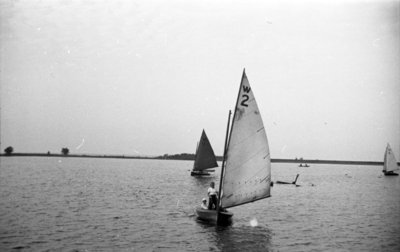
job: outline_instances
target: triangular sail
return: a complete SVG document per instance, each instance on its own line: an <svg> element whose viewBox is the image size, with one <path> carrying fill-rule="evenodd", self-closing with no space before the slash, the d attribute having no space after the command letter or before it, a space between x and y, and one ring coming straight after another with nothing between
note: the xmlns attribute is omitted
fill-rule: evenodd
<svg viewBox="0 0 400 252"><path fill-rule="evenodd" d="M210 143L206 134L204 130L203 129L202 134L197 148L193 170L194 171L200 171L216 167L218 167L216 157Z"/></svg>
<svg viewBox="0 0 400 252"><path fill-rule="evenodd" d="M222 186L221 207L226 208L231 207L259 200L270 196L271 166L268 142L261 116L255 99L244 70L243 74L232 124L229 141L227 146L226 157L226 163L222 180Z"/></svg>
<svg viewBox="0 0 400 252"><path fill-rule="evenodd" d="M393 152L389 144L388 143L386 149L385 153L383 170L384 172L388 172L396 170L400 169L399 168L397 164L397 162Z"/></svg>

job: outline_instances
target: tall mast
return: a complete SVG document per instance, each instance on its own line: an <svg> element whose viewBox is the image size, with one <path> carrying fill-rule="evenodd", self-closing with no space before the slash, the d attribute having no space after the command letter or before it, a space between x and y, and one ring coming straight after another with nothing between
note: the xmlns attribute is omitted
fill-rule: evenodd
<svg viewBox="0 0 400 252"><path fill-rule="evenodd" d="M217 224L218 222L218 218L220 210L220 202L222 187L223 176L227 150L227 146L229 130L231 113L231 110L229 110L228 120L227 125L226 136L224 145L223 160L221 169L220 180L218 195L217 202Z"/></svg>

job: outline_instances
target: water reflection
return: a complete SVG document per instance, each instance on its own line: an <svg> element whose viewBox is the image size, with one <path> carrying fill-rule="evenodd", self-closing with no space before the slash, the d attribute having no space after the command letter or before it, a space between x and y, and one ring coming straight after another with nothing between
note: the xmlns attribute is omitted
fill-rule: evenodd
<svg viewBox="0 0 400 252"><path fill-rule="evenodd" d="M253 227L250 225L248 226L241 223L233 223L229 225L217 225L197 220L197 224L202 228L204 232L209 232L209 237L208 241L211 243L214 243L215 248L219 251L272 251L272 232L268 227L264 226L259 226Z"/></svg>

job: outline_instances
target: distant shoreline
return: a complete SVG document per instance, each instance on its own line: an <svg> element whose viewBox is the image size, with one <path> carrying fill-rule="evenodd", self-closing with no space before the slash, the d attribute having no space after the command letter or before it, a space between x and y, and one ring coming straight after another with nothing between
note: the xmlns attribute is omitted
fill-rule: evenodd
<svg viewBox="0 0 400 252"><path fill-rule="evenodd" d="M70 154L66 155L62 154L33 153L13 153L9 155L2 153L0 155L2 157L51 157L74 158L103 158L126 159L145 159L168 160L179 160L194 161L194 154L189 154L187 153L171 155L155 156L140 156L118 155L105 155L83 154ZM271 161L273 163L289 163L306 164L330 164L353 165L365 165L382 166L384 162L380 161L359 161L337 160L330 160L308 159L276 159L272 158ZM222 161L222 157L217 157L218 161ZM400 165L400 162L397 163Z"/></svg>

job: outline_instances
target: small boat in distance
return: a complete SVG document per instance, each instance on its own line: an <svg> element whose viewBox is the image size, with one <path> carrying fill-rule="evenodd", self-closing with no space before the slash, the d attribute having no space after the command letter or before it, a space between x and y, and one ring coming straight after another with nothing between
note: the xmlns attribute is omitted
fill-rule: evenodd
<svg viewBox="0 0 400 252"><path fill-rule="evenodd" d="M304 165L302 164L299 165L299 167L309 167L309 166L306 162Z"/></svg>
<svg viewBox="0 0 400 252"><path fill-rule="evenodd" d="M397 176L398 174L393 171L398 170L399 170L399 165L398 167L397 162L393 152L388 142L385 152L384 159L383 172L385 176Z"/></svg>
<svg viewBox="0 0 400 252"><path fill-rule="evenodd" d="M191 176L205 176L210 175L210 172L213 172L212 168L218 167L216 157L207 136L204 130L205 129L203 129L199 143L197 145L194 164L193 163L193 168L191 172Z"/></svg>
<svg viewBox="0 0 400 252"><path fill-rule="evenodd" d="M197 218L203 221L220 224L230 223L232 219L233 214L225 209L249 203L266 198L270 197L271 173L271 164L269 147L262 118L248 80L244 69L240 85L231 127L230 124L231 110L229 112L224 149L217 203L217 209L213 210L206 210L199 207L196 210Z"/></svg>

